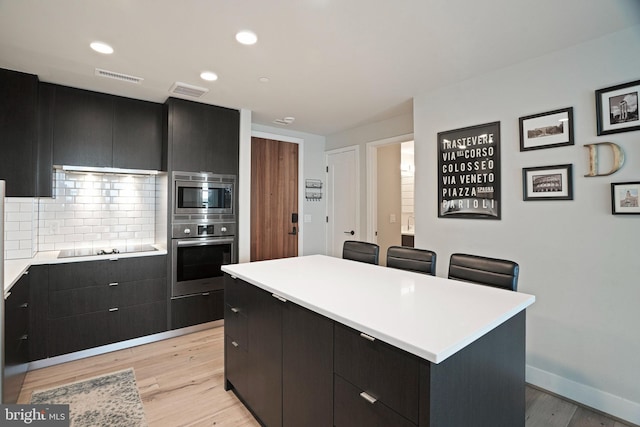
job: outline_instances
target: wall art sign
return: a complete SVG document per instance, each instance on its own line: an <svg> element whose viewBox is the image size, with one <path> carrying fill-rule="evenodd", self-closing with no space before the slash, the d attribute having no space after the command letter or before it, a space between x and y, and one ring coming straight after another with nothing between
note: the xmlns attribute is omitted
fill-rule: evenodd
<svg viewBox="0 0 640 427"><path fill-rule="evenodd" d="M628 215L640 215L640 203L639 199L640 193L640 182L623 182L621 183L611 183L612 214L617 215L625 214Z"/></svg>
<svg viewBox="0 0 640 427"><path fill-rule="evenodd" d="M522 117L519 120L520 134L520 151L524 151L564 146L574 144L573 131L573 107Z"/></svg>
<svg viewBox="0 0 640 427"><path fill-rule="evenodd" d="M437 137L438 151L438 217L453 218L500 219L500 121L438 133Z"/></svg>
<svg viewBox="0 0 640 427"><path fill-rule="evenodd" d="M606 88L596 90L597 134L601 135L640 130L640 120L638 110L638 99L640 92L640 80L635 81Z"/></svg>
<svg viewBox="0 0 640 427"><path fill-rule="evenodd" d="M544 200L573 200L572 169L572 164L565 164L563 165L547 166L523 168L522 172L523 186L523 201Z"/></svg>

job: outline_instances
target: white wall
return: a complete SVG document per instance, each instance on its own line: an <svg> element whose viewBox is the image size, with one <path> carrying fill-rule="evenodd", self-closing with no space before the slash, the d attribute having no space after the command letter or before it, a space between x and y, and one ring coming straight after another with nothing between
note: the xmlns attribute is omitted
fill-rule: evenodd
<svg viewBox="0 0 640 427"><path fill-rule="evenodd" d="M596 135L594 90L640 79L640 26L627 30L416 97L414 101L416 180L416 247L429 247L438 253L438 276L446 276L449 255L456 251L510 259L520 263L519 291L535 294L537 301L527 312L527 381L635 423L640 424L640 259L640 216L611 216L610 182L640 181L640 131L603 136ZM485 123L501 121L502 221L437 219L437 132ZM519 152L518 117L574 106L575 146ZM521 168L565 163L574 164L574 201L522 201ZM620 145L626 152L626 165L617 173L608 177L584 178L589 164L586 144L607 141Z"/></svg>
<svg viewBox="0 0 640 427"><path fill-rule="evenodd" d="M383 140L413 133L413 117L410 113L345 131L330 135L326 137L326 150L328 151L354 145L360 145L360 151L360 225L359 236L366 236L367 224L367 185L366 181L368 172L366 167L367 143Z"/></svg>
<svg viewBox="0 0 640 427"><path fill-rule="evenodd" d="M303 185L305 179L320 179L326 185L324 162L325 140L323 136L294 131L280 127L275 127L253 124L251 130L255 131L295 138L303 140L303 164L299 178ZM319 201L303 201L302 210L299 214L300 237L303 241L302 255L321 254L326 253L325 241L326 191L323 187L323 198ZM309 222L304 222L306 217Z"/></svg>

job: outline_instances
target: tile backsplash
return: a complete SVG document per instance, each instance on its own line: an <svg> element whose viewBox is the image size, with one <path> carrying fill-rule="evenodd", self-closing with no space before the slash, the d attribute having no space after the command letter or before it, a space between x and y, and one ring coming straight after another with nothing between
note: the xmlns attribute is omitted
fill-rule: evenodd
<svg viewBox="0 0 640 427"><path fill-rule="evenodd" d="M5 205L5 259L29 258L39 251L87 248L98 249L122 248L138 245L155 243L155 236L157 200L160 192L154 175L133 175L75 172L56 170L54 176L54 189L55 199L7 198Z"/></svg>

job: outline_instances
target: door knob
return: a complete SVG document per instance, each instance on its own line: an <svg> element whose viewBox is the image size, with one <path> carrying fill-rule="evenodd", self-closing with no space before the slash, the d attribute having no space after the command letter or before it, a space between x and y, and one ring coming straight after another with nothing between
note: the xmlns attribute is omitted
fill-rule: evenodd
<svg viewBox="0 0 640 427"><path fill-rule="evenodd" d="M349 231L345 231L344 234L348 234L353 235L355 234L355 231L353 230Z"/></svg>
<svg viewBox="0 0 640 427"><path fill-rule="evenodd" d="M297 235L297 230L295 226L294 225L292 232L287 233L290 235Z"/></svg>

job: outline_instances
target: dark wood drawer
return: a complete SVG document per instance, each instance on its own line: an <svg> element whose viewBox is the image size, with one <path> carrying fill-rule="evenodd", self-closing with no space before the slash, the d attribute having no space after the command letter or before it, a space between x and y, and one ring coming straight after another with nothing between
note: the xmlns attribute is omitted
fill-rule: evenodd
<svg viewBox="0 0 640 427"><path fill-rule="evenodd" d="M159 301L166 301L167 285L165 277L131 282L114 283L50 292L49 301L49 318L55 318L64 317L130 306Z"/></svg>
<svg viewBox="0 0 640 427"><path fill-rule="evenodd" d="M224 315L224 291L220 290L171 299L171 329L177 329L208 322L223 319Z"/></svg>
<svg viewBox="0 0 640 427"><path fill-rule="evenodd" d="M248 287L251 286L242 280L231 276L225 273L225 303L236 310L246 315L247 315L247 303L249 295L248 291Z"/></svg>
<svg viewBox="0 0 640 427"><path fill-rule="evenodd" d="M419 358L378 340L372 341L361 336L360 332L340 324L335 324L335 372L351 383L361 391L366 392L388 407L417 424L419 413Z"/></svg>
<svg viewBox="0 0 640 427"><path fill-rule="evenodd" d="M233 343L234 339L228 335L225 335L225 372L226 380L231 383L236 392L244 398L242 395L247 389L248 385L248 355L247 350L239 346L234 346Z"/></svg>
<svg viewBox="0 0 640 427"><path fill-rule="evenodd" d="M106 260L52 264L49 268L49 290L54 291L79 288L114 283L137 281L147 279L166 277L167 267L165 255L143 257L122 258L111 260Z"/></svg>
<svg viewBox="0 0 640 427"><path fill-rule="evenodd" d="M334 375L334 427L341 427L365 426L370 427L415 427L416 425L389 408L379 401L371 403L363 398L360 394L362 390L356 387L337 375Z"/></svg>

